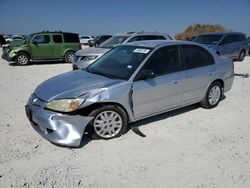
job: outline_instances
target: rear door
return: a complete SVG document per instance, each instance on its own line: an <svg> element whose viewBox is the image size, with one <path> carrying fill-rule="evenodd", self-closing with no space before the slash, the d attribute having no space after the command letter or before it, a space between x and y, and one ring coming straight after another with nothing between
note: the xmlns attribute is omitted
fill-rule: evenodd
<svg viewBox="0 0 250 188"><path fill-rule="evenodd" d="M38 34L40 35L36 35L32 40L30 46L31 44L31 48L32 56L34 59L48 59L52 57L53 53L51 49L51 35L47 34Z"/></svg>
<svg viewBox="0 0 250 188"><path fill-rule="evenodd" d="M233 35L228 35L224 37L221 43L220 48L220 55L226 57L233 58L235 54L236 49L235 48L234 39Z"/></svg>
<svg viewBox="0 0 250 188"><path fill-rule="evenodd" d="M141 70L149 70L154 72L155 77L150 79L144 80L140 80L134 81L133 86L133 92L132 96L134 115L135 119L139 119L143 117L149 116L172 108L181 105L181 101L183 86L183 82L184 74L181 69L179 58L178 50L177 46L172 46L170 47L163 47L154 52L154 53L142 68Z"/></svg>
<svg viewBox="0 0 250 188"><path fill-rule="evenodd" d="M63 41L62 34L54 34L52 35L52 39L53 43L52 44L53 58L62 58L64 54L63 45Z"/></svg>
<svg viewBox="0 0 250 188"><path fill-rule="evenodd" d="M181 50L182 62L184 63L185 71L185 77L183 85L183 97L182 95L183 104L187 104L195 102L199 102L203 98L208 86L214 79L216 70L215 71L214 59L213 57L208 51L201 47L193 45L182 45Z"/></svg>

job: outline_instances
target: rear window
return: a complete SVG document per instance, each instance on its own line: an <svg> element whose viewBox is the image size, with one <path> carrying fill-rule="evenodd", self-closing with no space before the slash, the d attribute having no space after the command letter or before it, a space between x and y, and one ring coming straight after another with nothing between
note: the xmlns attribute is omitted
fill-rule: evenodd
<svg viewBox="0 0 250 188"><path fill-rule="evenodd" d="M76 34L65 33L64 36L64 42L69 43L79 43L79 36Z"/></svg>

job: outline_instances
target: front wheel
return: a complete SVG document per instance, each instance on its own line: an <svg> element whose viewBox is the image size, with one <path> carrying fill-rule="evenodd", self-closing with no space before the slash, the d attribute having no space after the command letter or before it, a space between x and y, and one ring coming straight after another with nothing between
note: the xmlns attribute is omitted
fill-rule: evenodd
<svg viewBox="0 0 250 188"><path fill-rule="evenodd" d="M201 107L202 105L203 107L208 109L216 107L220 101L222 94L222 86L220 82L213 82L209 87L206 94L201 103Z"/></svg>
<svg viewBox="0 0 250 188"><path fill-rule="evenodd" d="M21 53L17 55L15 59L15 63L19 65L23 65L21 66L29 64L30 58L28 54L24 53Z"/></svg>
<svg viewBox="0 0 250 188"><path fill-rule="evenodd" d="M243 61L246 55L246 54L245 50L242 50L239 55L238 59L239 61Z"/></svg>
<svg viewBox="0 0 250 188"><path fill-rule="evenodd" d="M70 51L66 53L64 59L66 63L72 63L74 58L74 54L76 54L72 51Z"/></svg>
<svg viewBox="0 0 250 188"><path fill-rule="evenodd" d="M92 136L95 140L95 138L100 139L110 139L121 136L126 131L127 127L127 116L124 110L121 108L115 105L106 105L108 106L103 106L93 111L89 114L89 116L94 117L93 121L91 122L93 131Z"/></svg>

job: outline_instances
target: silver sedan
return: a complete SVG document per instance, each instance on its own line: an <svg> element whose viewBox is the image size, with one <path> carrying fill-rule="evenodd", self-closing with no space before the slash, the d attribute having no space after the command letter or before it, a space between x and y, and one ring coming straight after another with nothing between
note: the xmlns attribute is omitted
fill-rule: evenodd
<svg viewBox="0 0 250 188"><path fill-rule="evenodd" d="M220 101L222 95L230 89L232 85L234 77L234 68L232 60L220 57L202 45L190 42L156 40L158 41L145 41L135 42L117 47L108 52L84 70L73 71L59 75L48 80L39 85L31 96L25 108L28 117L34 129L42 136L53 143L75 147L79 146L85 131L88 128L95 138L110 139L121 135L127 130L127 124L148 117L195 103L199 103L206 108L213 108L217 106Z"/></svg>

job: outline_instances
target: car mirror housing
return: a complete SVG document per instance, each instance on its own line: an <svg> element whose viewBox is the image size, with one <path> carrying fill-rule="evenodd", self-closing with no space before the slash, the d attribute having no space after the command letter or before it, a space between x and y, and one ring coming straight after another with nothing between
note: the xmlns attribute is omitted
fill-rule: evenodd
<svg viewBox="0 0 250 188"><path fill-rule="evenodd" d="M155 75L153 71L149 70L143 70L141 71L140 71L135 80L137 81L142 80L151 79L149 78L154 78Z"/></svg>

